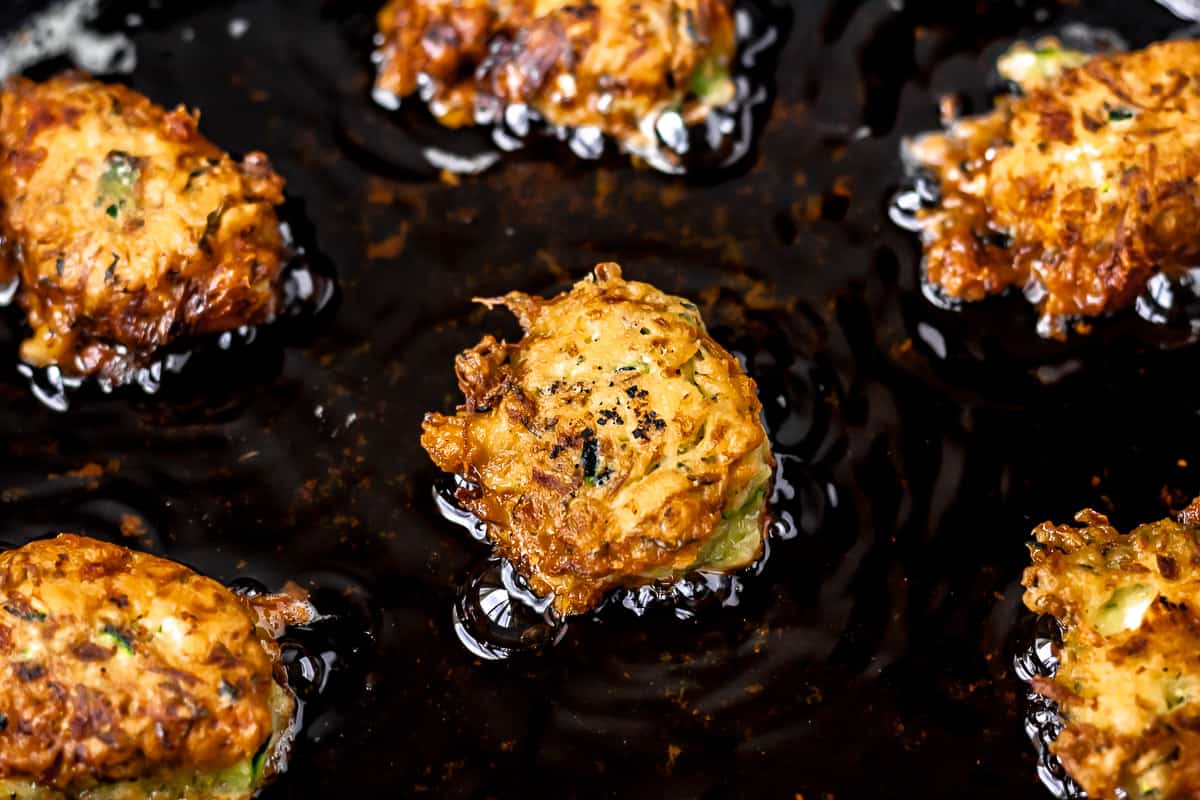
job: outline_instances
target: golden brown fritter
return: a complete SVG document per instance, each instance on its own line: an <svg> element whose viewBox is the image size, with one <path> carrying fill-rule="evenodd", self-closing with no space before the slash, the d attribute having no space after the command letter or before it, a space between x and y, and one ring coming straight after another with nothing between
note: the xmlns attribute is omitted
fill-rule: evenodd
<svg viewBox="0 0 1200 800"><path fill-rule="evenodd" d="M636 3L608 0L581 3L570 0L392 0L379 13L378 24L383 43L376 88L402 98L420 90L441 122L452 127L471 125L494 110L513 104L527 104L553 126L596 127L636 154L653 148L655 120L664 109L679 110L684 120L693 123L703 118L709 108L732 101L735 91L730 75L736 48L732 0L646 0Z"/></svg>
<svg viewBox="0 0 1200 800"><path fill-rule="evenodd" d="M21 359L35 366L58 365L67 375L94 376L115 383L127 382L135 370L154 362L158 350L189 336L224 331L271 320L279 306L279 283L284 247L274 207L282 202L283 182L262 153L250 153L239 164L197 133L199 115L181 107L169 112L129 89L69 74L39 84L19 78L9 80L0 96L0 229L6 244L0 256L0 278L21 280L19 298L34 334L21 345Z"/></svg>
<svg viewBox="0 0 1200 800"><path fill-rule="evenodd" d="M305 600L297 595L246 599L176 563L100 541L67 534L0 553L0 795L52 800L66 796L105 800L148 797L249 798L285 754L294 701L280 682L279 650L268 630L283 623L306 621L313 613Z"/></svg>
<svg viewBox="0 0 1200 800"><path fill-rule="evenodd" d="M516 292L481 303L508 307L526 331L520 343L508 345L488 336L456 360L459 385L467 400L452 417L428 413L421 442L440 469L463 476L475 488L459 490L458 501L488 524L488 535L501 555L513 561L539 595L553 594L555 609L564 614L579 614L595 606L609 588L672 579L693 570L731 571L749 565L761 551L773 462L754 385L735 358L709 336L694 304L643 283L623 281L617 264L603 264L570 291L547 300Z"/></svg>
<svg viewBox="0 0 1200 800"><path fill-rule="evenodd" d="M1054 678L1035 678L1034 689L1057 703L1066 725L1052 746L1072 777L1094 798L1113 797L1119 787L1131 797L1168 799L1200 797L1200 498L1177 518L1140 526L1125 536L1116 531L1102 514L1088 510L1077 515L1078 527L1045 523L1034 532L1038 543L1031 545L1033 565L1024 572L1025 605L1033 611L1058 617L1063 629L1063 641L1057 653L1060 665Z"/></svg>
<svg viewBox="0 0 1200 800"><path fill-rule="evenodd" d="M1010 288L1023 289L1039 306L1043 335L1063 335L1067 319L1101 315L1130 305L1155 272L1175 273L1191 266L1200 252L1200 189L1195 178L1200 172L1200 41L1170 41L1137 52L1093 57L1062 49L1055 40L1044 40L1034 49L1018 47L1001 60L1001 73L1023 87L1023 97L1002 99L994 113L957 122L946 133L927 135L909 145L911 160L938 176L943 194L939 207L923 212L926 275L949 296L973 301Z"/></svg>

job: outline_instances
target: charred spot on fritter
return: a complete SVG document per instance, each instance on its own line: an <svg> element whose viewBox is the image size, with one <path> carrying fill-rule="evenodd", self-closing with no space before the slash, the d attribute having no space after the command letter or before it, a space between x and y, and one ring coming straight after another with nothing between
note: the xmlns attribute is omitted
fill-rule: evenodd
<svg viewBox="0 0 1200 800"><path fill-rule="evenodd" d="M510 308L526 333L520 343L505 344L489 336L457 358L456 369L465 401L454 416L426 415L422 443L440 469L462 476L472 487L458 491L458 501L483 520L499 553L515 563L537 593L554 596L555 609L564 614L579 614L595 606L609 589L672 580L696 569L727 572L750 565L761 553L773 462L754 385L735 358L710 337L695 305L643 283L623 281L618 265L603 264L570 291L548 300L514 292L482 303Z"/></svg>
<svg viewBox="0 0 1200 800"><path fill-rule="evenodd" d="M21 281L17 297L33 333L21 346L21 359L34 367L57 366L64 374L122 385L158 358L164 348L192 337L271 321L278 311L285 248L275 208L282 202L283 181L262 153L251 153L238 163L198 133L199 114L180 107L169 112L129 89L69 74L38 84L22 78L9 79L0 98L0 229L5 243L0 258L0 279Z"/></svg>
<svg viewBox="0 0 1200 800"><path fill-rule="evenodd" d="M297 594L241 598L223 586L176 563L99 541L67 534L0 553L0 672L8 677L0 683L0 795L35 800L64 800L68 797L133 800L150 797L248 799L285 763L292 733L295 701L285 684L275 633L281 626L309 621L314 614L306 599Z"/></svg>
<svg viewBox="0 0 1200 800"><path fill-rule="evenodd" d="M576 3L569 0L500 2L493 0L391 0L377 16L382 45L376 89L399 98L419 93L442 124L455 127L495 121L512 109L528 109L553 128L590 129L613 138L628 152L645 155L656 151L656 126L663 112L674 112L683 125L697 124L714 108L733 101L737 93L732 73L738 43L732 0L650 0L633 4L616 0Z"/></svg>
<svg viewBox="0 0 1200 800"><path fill-rule="evenodd" d="M1119 789L1131 797L1182 798L1200 794L1200 612L1200 503L1199 499L1177 518L1140 526L1127 535L1117 532L1103 515L1091 510L1076 515L1077 526L1044 524L1035 530L1036 542L1030 546L1033 565L1024 572L1025 604L1030 610L1057 617L1064 635L1056 653L1059 665L1055 676L1034 678L1034 690L1058 704L1065 726L1051 747L1074 780L1092 797L1114 797Z"/></svg>
<svg viewBox="0 0 1200 800"><path fill-rule="evenodd" d="M1200 189L1196 179L1200 164L1200 42L1180 40L1157 44L1137 52L1094 56L1065 49L1051 38L1032 46L1018 45L1000 60L1000 73L1020 89L1020 95L1001 98L993 113L953 122L946 132L925 135L905 144L908 164L940 181L940 196L919 212L925 252L924 267L927 280L949 298L974 301L1012 289L1024 292L1040 311L1039 331L1045 336L1064 336L1070 321L1098 316L1130 306L1155 273L1182 274L1200 254Z"/></svg>

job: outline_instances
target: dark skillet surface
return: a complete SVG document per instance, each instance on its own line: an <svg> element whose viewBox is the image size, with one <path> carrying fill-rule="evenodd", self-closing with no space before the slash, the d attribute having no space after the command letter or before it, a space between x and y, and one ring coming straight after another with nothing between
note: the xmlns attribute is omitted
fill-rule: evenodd
<svg viewBox="0 0 1200 800"><path fill-rule="evenodd" d="M344 126L369 115L362 15L315 0L245 1L145 12L150 26L132 32L141 64L127 82L157 100L203 108L203 131L227 149L268 151L339 276L341 299L317 321L281 326L251 347L199 360L156 397L83 395L67 415L40 407L14 368L0 371L0 538L14 543L62 529L120 540L123 514L131 544L174 557L226 581L247 575L275 587L290 577L313 585L342 619L303 640L310 656L333 663L324 691L309 704L300 749L271 798L601 796L624 797L1045 797L1023 729L1024 690L1011 665L1031 634L1018 583L1031 526L1093 504L1123 525L1160 516L1199 489L1200 383L1192 378L1193 352L1137 321L1119 320L1067 349L1035 341L1032 315L1018 303L995 302L959 315L934 310L919 295L916 239L887 221L888 200L900 181L900 137L935 126L937 95L960 90L983 109L995 54L1010 41L1079 20L1110 27L1140 46L1182 26L1149 0L1016 9L1002 2L955 3L796 2L778 73L778 95L753 168L718 183L676 180L614 162L587 165L551 148L549 159L520 156L456 187L349 151ZM802 508L799 537L777 543L762 575L748 579L740 604L679 623L664 611L640 619L617 609L572 624L560 646L538 656L480 664L458 644L449 622L455 592L487 550L438 516L430 494L434 473L417 442L422 413L457 403L451 358L488 331L514 332L505 317L470 309L470 296L519 289L548 293L608 259L622 262L627 276L708 301L715 335L763 368L763 396ZM0 351L13 360L17 331L10 314L0 326ZM405 151L372 128L373 152ZM22 1L0 13L7 25L35 4ZM241 39L227 32L233 17L251 23ZM947 359L927 344L943 335Z"/></svg>

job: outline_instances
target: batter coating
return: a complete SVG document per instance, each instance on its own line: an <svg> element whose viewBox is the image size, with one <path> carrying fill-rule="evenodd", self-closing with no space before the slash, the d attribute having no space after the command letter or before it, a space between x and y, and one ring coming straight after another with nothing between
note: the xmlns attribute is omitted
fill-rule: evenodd
<svg viewBox="0 0 1200 800"><path fill-rule="evenodd" d="M295 702L280 678L279 649L268 631L310 620L313 610L301 596L280 595L246 599L181 565L105 542L67 534L0 553L0 797L40 800L139 800L143 798L249 798L285 760Z"/></svg>
<svg viewBox="0 0 1200 800"><path fill-rule="evenodd" d="M489 335L455 361L459 384L466 400L454 416L426 414L422 443L440 469L463 476L473 487L459 490L458 501L488 524L488 535L500 554L514 562L538 594L554 596L554 607L563 614L578 614L593 608L610 588L671 580L694 570L731 571L750 565L761 554L773 463L755 385L735 358L709 336L694 304L643 283L623 281L618 265L603 264L570 291L548 300L516 292L480 303L510 308L526 332L521 342L506 345Z"/></svg>
<svg viewBox="0 0 1200 800"><path fill-rule="evenodd" d="M942 186L939 206L922 211L926 278L951 298L973 301L1013 288L1024 291L1040 310L1042 335L1063 336L1070 320L1098 316L1129 306L1157 271L1175 275L1192 266L1200 254L1200 186L1200 41L1169 41L1135 52L1092 57L1065 49L1050 38L1031 48L1019 45L1000 61L1000 74L1021 86L1022 97L1001 99L993 113L956 122L947 132L927 135L907 145L911 165L930 170Z"/></svg>
<svg viewBox="0 0 1200 800"><path fill-rule="evenodd" d="M1035 531L1036 541L1031 547L1033 565L1024 572L1025 603L1029 610L1058 617L1064 631L1057 655L1060 665L1054 678L1035 677L1034 690L1057 703L1066 725L1051 747L1074 780L1093 798L1114 797L1118 788L1132 798L1190 798L1200 795L1200 498L1177 517L1140 526L1127 535L1117 532L1103 515L1089 510L1076 515L1078 527L1045 523Z"/></svg>
<svg viewBox="0 0 1200 800"><path fill-rule="evenodd" d="M163 348L191 337L270 321L279 309L284 246L275 209L282 201L283 182L262 153L250 153L239 163L198 134L199 114L180 107L168 112L130 89L69 74L38 84L19 77L9 80L0 96L0 229L5 241L0 257L0 280L20 279L18 298L33 334L21 345L21 359L34 366L57 365L68 376L94 376L112 384L123 384L156 360Z"/></svg>
<svg viewBox="0 0 1200 800"><path fill-rule="evenodd" d="M377 16L382 45L376 88L400 98L420 92L442 124L457 127L493 120L509 105L527 105L553 126L592 127L617 140L628 151L638 153L655 148L655 121L665 110L676 110L689 125L703 120L710 108L728 103L736 94L730 75L737 45L732 0L646 0L637 3L603 0L581 3L570 0L391 0Z"/></svg>

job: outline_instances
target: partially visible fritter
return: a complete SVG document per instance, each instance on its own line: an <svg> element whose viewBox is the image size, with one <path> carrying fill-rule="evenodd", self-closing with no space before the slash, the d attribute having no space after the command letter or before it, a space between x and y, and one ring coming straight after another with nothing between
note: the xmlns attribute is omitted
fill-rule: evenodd
<svg viewBox="0 0 1200 800"><path fill-rule="evenodd" d="M180 107L168 112L130 89L69 74L41 83L11 78L0 95L0 229L5 243L0 258L0 279L20 279L19 299L33 333L21 346L21 359L34 366L56 365L69 376L95 376L113 384L128 383L136 370L154 363L162 348L195 335L226 331L271 320L279 308L284 246L275 209L282 201L283 182L262 153L251 153L238 163L198 133L199 114Z"/></svg>
<svg viewBox="0 0 1200 800"><path fill-rule="evenodd" d="M238 800L251 797L274 773L284 769L296 704L287 686L272 630L310 620L313 610L300 594L244 598L176 563L99 541L66 534L0 553L0 796L17 800Z"/></svg>
<svg viewBox="0 0 1200 800"><path fill-rule="evenodd" d="M735 98L731 73L737 44L732 0L645 0L636 3L603 0L581 3L570 0L390 0L378 15L382 43L376 88L400 98L420 92L442 124L457 127L494 119L510 106L526 105L553 126L598 129L635 154L654 149L656 121L664 110L677 111L686 123L700 122L711 109Z"/></svg>
<svg viewBox="0 0 1200 800"><path fill-rule="evenodd" d="M674 579L693 570L732 571L752 563L761 552L773 462L754 385L735 358L709 336L696 306L644 283L623 281L618 265L603 264L570 291L547 300L515 292L483 303L508 307L517 317L526 333L518 344L504 344L489 336L456 360L459 385L466 399L455 416L426 415L422 443L440 469L461 476L472 485L458 492L459 501L488 524L488 535L501 555L513 561L539 595L553 595L555 608L563 614L579 614L595 606L608 589Z"/></svg>
<svg viewBox="0 0 1200 800"><path fill-rule="evenodd" d="M1056 702L1066 724L1051 748L1077 783L1093 798L1114 798L1119 788L1131 798L1167 799L1200 797L1200 498L1175 519L1143 525L1125 536L1114 529L1103 515L1089 509L1075 517L1080 527L1045 523L1035 531L1036 544L1031 545L1033 565L1024 572L1025 603L1032 611L1057 617L1064 631L1054 678L1034 678L1035 691Z"/></svg>
<svg viewBox="0 0 1200 800"><path fill-rule="evenodd" d="M1200 248L1200 41L1170 41L1136 52L1090 57L1047 39L1033 48L1018 46L1000 61L1001 74L1021 87L1021 96L1002 99L993 113L953 123L948 132L926 135L907 145L911 165L930 170L941 183L941 203L922 213L926 278L950 297L974 301L1015 287L1039 306L1042 335L1063 336L1070 320L1097 316L1129 306L1156 272L1178 273L1194 265Z"/></svg>

